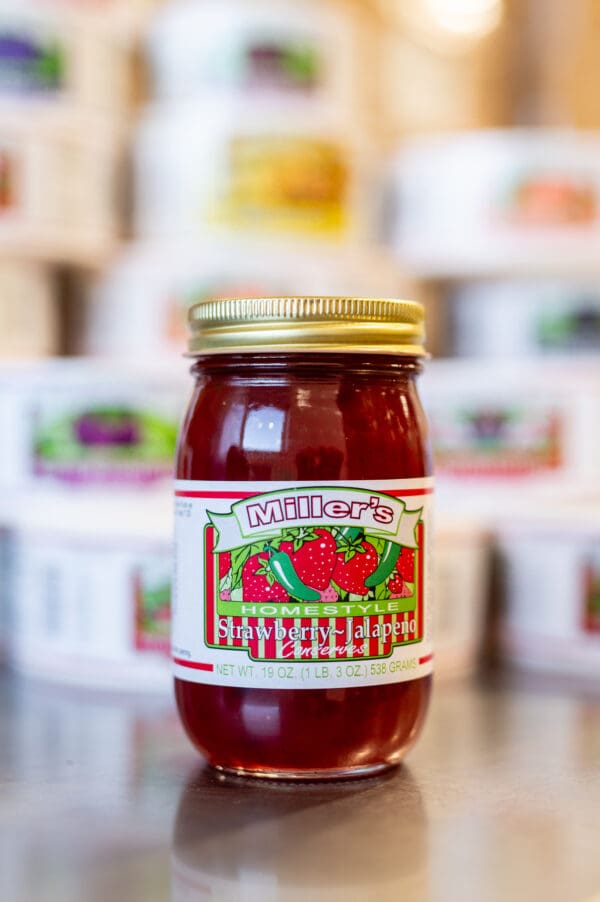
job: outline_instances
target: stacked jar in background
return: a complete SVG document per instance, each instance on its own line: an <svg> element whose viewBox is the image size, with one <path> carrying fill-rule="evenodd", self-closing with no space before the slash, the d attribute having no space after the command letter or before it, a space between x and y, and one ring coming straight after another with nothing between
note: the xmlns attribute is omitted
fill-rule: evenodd
<svg viewBox="0 0 600 902"><path fill-rule="evenodd" d="M502 656L516 665L556 673L590 677L599 673L600 549L599 505L600 465L600 275L597 250L600 233L600 139L596 132L540 129L484 132L416 140L403 147L393 168L392 183L399 210L391 238L396 251L413 272L438 283L446 314L446 360L432 363L424 378L424 399L429 415L437 467L439 509L468 512L486 525L497 541L500 582L495 641Z"/></svg>
<svg viewBox="0 0 600 902"><path fill-rule="evenodd" d="M403 283L398 268L378 245L381 202L381 148L369 124L365 87L375 21L368 11L343 0L206 0L174 0L159 9L148 31L146 43L151 99L142 112L133 142L134 239L105 277L92 287L80 347L89 354L181 355L185 346L186 314L191 304L208 297L302 294L396 294Z"/></svg>
<svg viewBox="0 0 600 902"><path fill-rule="evenodd" d="M118 185L123 146L123 124L127 101L127 56L123 40L101 18L74 6L67 8L34 0L2 0L0 7L0 287L0 353L4 356L36 356L58 351L61 343L56 266L98 265L106 260L118 236Z"/></svg>
<svg viewBox="0 0 600 902"><path fill-rule="evenodd" d="M169 684L170 512L169 491L176 432L183 400L182 381L176 372L135 364L70 359L34 360L65 349L66 288L74 275L101 269L114 252L122 232L123 155L131 98L129 79L131 32L97 4L0 2L0 356L0 417L2 440L0 455L0 642L15 668L39 677L108 688L166 689Z"/></svg>
<svg viewBox="0 0 600 902"><path fill-rule="evenodd" d="M169 687L169 613L171 574L171 514L170 491L176 434L184 399L183 380L171 371L138 365L59 359L38 365L14 363L0 366L0 417L4 439L0 456L0 510L3 580L1 605L2 638L13 664L26 673L40 677L107 688L165 690Z"/></svg>

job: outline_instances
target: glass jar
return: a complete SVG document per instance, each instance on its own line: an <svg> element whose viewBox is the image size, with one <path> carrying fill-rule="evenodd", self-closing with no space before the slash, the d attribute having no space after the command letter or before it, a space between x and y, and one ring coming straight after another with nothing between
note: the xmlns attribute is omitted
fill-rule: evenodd
<svg viewBox="0 0 600 902"><path fill-rule="evenodd" d="M423 310L419 304L403 301L330 298L279 298L204 302L190 310L192 371L197 383L179 437L176 490L176 565L173 620L173 649L177 705L188 736L213 766L229 772L288 779L345 777L377 772L398 763L420 730L428 703L432 665L427 581L432 477L426 425L415 384L423 355Z"/></svg>

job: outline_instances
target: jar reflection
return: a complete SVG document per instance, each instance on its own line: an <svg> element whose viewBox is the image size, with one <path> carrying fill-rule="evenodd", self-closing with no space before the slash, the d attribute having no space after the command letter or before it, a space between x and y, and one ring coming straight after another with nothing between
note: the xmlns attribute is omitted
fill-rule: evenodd
<svg viewBox="0 0 600 902"><path fill-rule="evenodd" d="M352 900L397 900L400 893L413 902L427 898L427 820L418 785L405 767L400 772L355 783L307 784L300 790L293 784L271 784L214 774L210 769L201 770L189 781L180 798L173 839L172 862L173 902L210 898L222 900Z"/></svg>

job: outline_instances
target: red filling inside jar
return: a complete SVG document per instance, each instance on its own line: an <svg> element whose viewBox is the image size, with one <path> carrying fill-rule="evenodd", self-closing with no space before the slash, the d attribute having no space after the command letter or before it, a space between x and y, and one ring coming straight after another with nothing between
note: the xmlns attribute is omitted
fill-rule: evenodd
<svg viewBox="0 0 600 902"><path fill-rule="evenodd" d="M268 481L378 480L426 477L431 474L431 459L424 417L414 383L421 367L417 358L374 354L247 353L198 358L192 370L197 382L180 434L177 458L177 479L245 482ZM415 739L423 722L429 698L431 677L383 685L322 689L267 689L209 685L175 679L176 696L180 717L191 740L212 764L229 770L296 776L308 771L331 776L376 770L396 763Z"/></svg>

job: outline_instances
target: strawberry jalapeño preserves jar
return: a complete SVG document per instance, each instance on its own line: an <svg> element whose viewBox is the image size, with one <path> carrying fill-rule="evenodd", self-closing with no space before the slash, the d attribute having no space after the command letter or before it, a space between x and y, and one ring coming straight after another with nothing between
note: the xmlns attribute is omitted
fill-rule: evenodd
<svg viewBox="0 0 600 902"><path fill-rule="evenodd" d="M420 730L428 702L432 665L428 576L432 479L426 427L415 384L424 352L422 306L408 301L295 297L202 302L190 310L192 370L196 383L179 438L176 490L176 570L173 618L173 650L177 705L188 736L211 764L224 771L276 778L327 778L371 774L398 763Z"/></svg>

